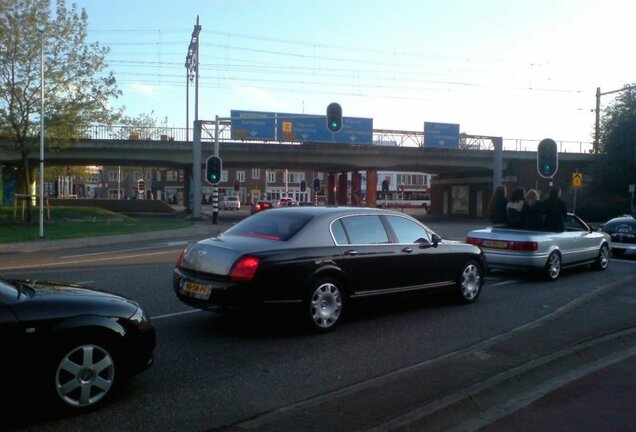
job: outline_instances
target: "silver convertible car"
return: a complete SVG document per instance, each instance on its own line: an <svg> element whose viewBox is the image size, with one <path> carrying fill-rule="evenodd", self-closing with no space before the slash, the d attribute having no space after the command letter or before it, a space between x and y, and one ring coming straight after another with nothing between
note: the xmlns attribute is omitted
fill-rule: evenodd
<svg viewBox="0 0 636 432"><path fill-rule="evenodd" d="M550 232L494 227L469 231L465 242L478 246L483 250L488 268L497 269L525 269L542 271L548 280L555 280L560 276L562 268L592 264L597 270L604 270L608 267L610 252L610 236L606 233L592 230L587 224L574 214L568 214L564 222L565 232Z"/></svg>

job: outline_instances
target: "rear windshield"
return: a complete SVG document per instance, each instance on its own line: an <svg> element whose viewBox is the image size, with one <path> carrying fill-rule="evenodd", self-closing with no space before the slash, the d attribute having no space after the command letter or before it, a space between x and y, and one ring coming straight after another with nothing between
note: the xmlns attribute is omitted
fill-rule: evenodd
<svg viewBox="0 0 636 432"><path fill-rule="evenodd" d="M236 235L253 237L284 241L289 240L309 222L314 217L310 215L296 212L259 212L245 219L224 233L227 235Z"/></svg>

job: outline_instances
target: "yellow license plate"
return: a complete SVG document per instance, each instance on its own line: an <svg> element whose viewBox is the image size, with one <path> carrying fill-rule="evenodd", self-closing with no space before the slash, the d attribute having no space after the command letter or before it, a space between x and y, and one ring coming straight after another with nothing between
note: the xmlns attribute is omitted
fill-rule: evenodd
<svg viewBox="0 0 636 432"><path fill-rule="evenodd" d="M502 249L506 249L508 246L508 242L506 241L486 240L483 242L483 246L485 247Z"/></svg>
<svg viewBox="0 0 636 432"><path fill-rule="evenodd" d="M183 291L185 294L193 297L206 299L210 297L211 287L208 285L202 284L186 281L183 286Z"/></svg>

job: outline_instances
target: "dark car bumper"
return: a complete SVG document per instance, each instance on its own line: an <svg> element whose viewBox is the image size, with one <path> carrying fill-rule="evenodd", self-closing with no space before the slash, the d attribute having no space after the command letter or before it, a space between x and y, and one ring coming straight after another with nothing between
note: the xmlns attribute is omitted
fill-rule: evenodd
<svg viewBox="0 0 636 432"><path fill-rule="evenodd" d="M156 345L156 333L154 327L149 327L149 328L130 334L128 341L128 354L127 369L130 374L134 375L142 372L149 368L154 363L154 352Z"/></svg>

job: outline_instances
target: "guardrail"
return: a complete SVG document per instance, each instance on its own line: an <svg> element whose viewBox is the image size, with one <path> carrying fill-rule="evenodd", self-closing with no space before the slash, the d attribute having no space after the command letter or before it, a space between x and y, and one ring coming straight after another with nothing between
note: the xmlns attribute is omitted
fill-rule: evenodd
<svg viewBox="0 0 636 432"><path fill-rule="evenodd" d="M169 127L139 127L119 125L91 125L81 129L79 133L80 139L102 140L151 141L179 142L192 141L193 129ZM383 130L373 130L374 145L401 147L424 147L424 132L414 131ZM460 148L466 150L494 150L492 137L474 135L460 134ZM503 138L503 149L509 151L536 151L539 139L513 139ZM592 153L593 147L592 142L573 141L560 141L556 140L560 153L576 153L587 154ZM297 145L301 142L239 140L231 138L231 130L229 121L223 121L219 130L219 141L231 142L268 143ZM202 134L202 141L207 142L214 141L214 128L210 128L210 125L205 125Z"/></svg>

